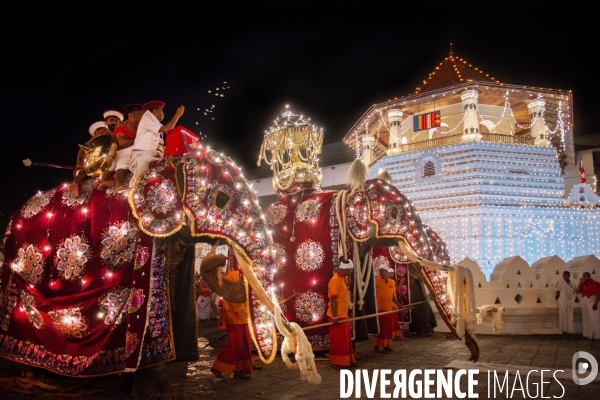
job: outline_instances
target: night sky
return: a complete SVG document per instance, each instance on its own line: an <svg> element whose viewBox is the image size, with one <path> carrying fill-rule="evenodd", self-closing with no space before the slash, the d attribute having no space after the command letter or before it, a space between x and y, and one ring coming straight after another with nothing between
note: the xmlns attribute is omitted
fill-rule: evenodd
<svg viewBox="0 0 600 400"><path fill-rule="evenodd" d="M372 1L288 2L196 2L194 7L175 2L89 3L89 10L70 17L55 9L37 15L0 15L1 108L4 155L1 160L0 228L3 232L11 213L39 190L46 190L72 180L72 171L37 166L25 167L21 159L74 166L79 144L89 139L88 126L101 118L104 110L157 99L165 102L165 124L180 104L187 108L179 124L207 136L203 143L231 157L246 171L255 166L264 132L289 104L293 111L310 117L325 133L325 143L339 142L371 105L410 94L448 54L450 41L454 44L454 53L505 83L574 91L575 135L599 133L596 68L592 60L598 48L598 32L585 34L582 22L591 3L555 2L392 2ZM205 107L214 111L205 117ZM216 87L224 97L214 95ZM140 14L156 10L151 16Z"/></svg>

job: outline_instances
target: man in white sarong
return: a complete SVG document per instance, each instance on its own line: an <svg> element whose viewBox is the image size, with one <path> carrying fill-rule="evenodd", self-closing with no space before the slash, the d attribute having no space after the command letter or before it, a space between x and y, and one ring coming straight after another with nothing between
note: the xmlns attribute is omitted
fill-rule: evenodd
<svg viewBox="0 0 600 400"><path fill-rule="evenodd" d="M570 280L570 271L563 271L563 279L558 282L556 288L556 298L559 304L559 329L564 333L574 333L573 314L573 310L575 295L575 288Z"/></svg>
<svg viewBox="0 0 600 400"><path fill-rule="evenodd" d="M582 306L583 336L590 339L600 339L600 309L598 306L600 299L600 283L592 279L590 272L584 272L576 291L577 294L581 294Z"/></svg>

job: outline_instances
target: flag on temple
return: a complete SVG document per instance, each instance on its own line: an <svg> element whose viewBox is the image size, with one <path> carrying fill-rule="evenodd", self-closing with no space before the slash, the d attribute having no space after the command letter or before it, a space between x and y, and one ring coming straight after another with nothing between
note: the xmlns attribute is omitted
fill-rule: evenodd
<svg viewBox="0 0 600 400"><path fill-rule="evenodd" d="M586 180L584 166L581 154L580 157L579 170L581 179L581 183L586 183Z"/></svg>
<svg viewBox="0 0 600 400"><path fill-rule="evenodd" d="M435 127L439 127L441 122L440 111L434 111L430 113L413 116L414 130L415 131L433 128Z"/></svg>

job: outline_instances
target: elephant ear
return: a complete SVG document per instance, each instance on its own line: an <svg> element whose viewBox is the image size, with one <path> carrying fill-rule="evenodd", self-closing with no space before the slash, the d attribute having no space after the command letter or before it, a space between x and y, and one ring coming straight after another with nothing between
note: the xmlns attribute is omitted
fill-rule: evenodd
<svg viewBox="0 0 600 400"><path fill-rule="evenodd" d="M370 211L369 220L376 225L376 238L383 238L404 239L413 250L420 256L429 260L431 252L427 243L427 237L424 231L420 218L414 209L410 200L393 186L379 179L367 181L365 190L367 195Z"/></svg>
<svg viewBox="0 0 600 400"><path fill-rule="evenodd" d="M361 190L350 192L350 193L345 204L345 215L346 213L348 231L354 240L361 242L368 240L370 236L369 227L369 222L370 206L365 191Z"/></svg>
<svg viewBox="0 0 600 400"><path fill-rule="evenodd" d="M258 268L262 263L262 253L271 242L264 216L258 202L258 198L255 192L240 170L230 158L208 148L203 148L183 156L180 162L183 166L183 180L182 191L183 207L189 219L189 225L192 236L201 236L220 237L237 246Z"/></svg>
<svg viewBox="0 0 600 400"><path fill-rule="evenodd" d="M154 237L164 237L169 236L181 229L184 222L183 210L176 184L176 170L165 158L153 165L138 178L134 187L129 193L129 201L133 214L137 218L140 229L147 234Z"/></svg>

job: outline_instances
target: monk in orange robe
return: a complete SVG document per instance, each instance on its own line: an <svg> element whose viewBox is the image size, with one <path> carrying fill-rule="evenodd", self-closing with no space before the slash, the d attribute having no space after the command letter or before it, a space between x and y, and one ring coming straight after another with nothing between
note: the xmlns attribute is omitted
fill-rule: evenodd
<svg viewBox="0 0 600 400"><path fill-rule="evenodd" d="M379 268L379 275L375 281L375 287L377 307L377 312L379 313L387 311L391 311L394 304L400 309L400 305L396 298L395 290L396 286L394 280L388 278L388 266L383 266ZM397 323L397 315L395 319L392 313L378 316L380 334L373 337L374 350L379 352L382 346L384 351L392 351L392 345L395 334L394 319Z"/></svg>
<svg viewBox="0 0 600 400"><path fill-rule="evenodd" d="M227 330L228 338L227 342L220 352L210 371L218 378L224 378L224 375L230 375L233 373L233 379L249 379L252 372L252 358L250 336L248 327L249 319L249 311L247 303L233 303L223 300L219 329ZM242 274L240 270L227 272L226 278L232 281L236 281L242 278Z"/></svg>
<svg viewBox="0 0 600 400"><path fill-rule="evenodd" d="M330 363L335 366L345 367L350 366L356 366L354 351L352 347L352 340L350 332L350 323L344 320L348 320L349 296L348 289L346 283L346 277L352 275L353 271L353 262L348 260L341 262L338 270L329 281L328 286L328 292L329 302L327 312L328 320L334 324L329 326L330 358Z"/></svg>

